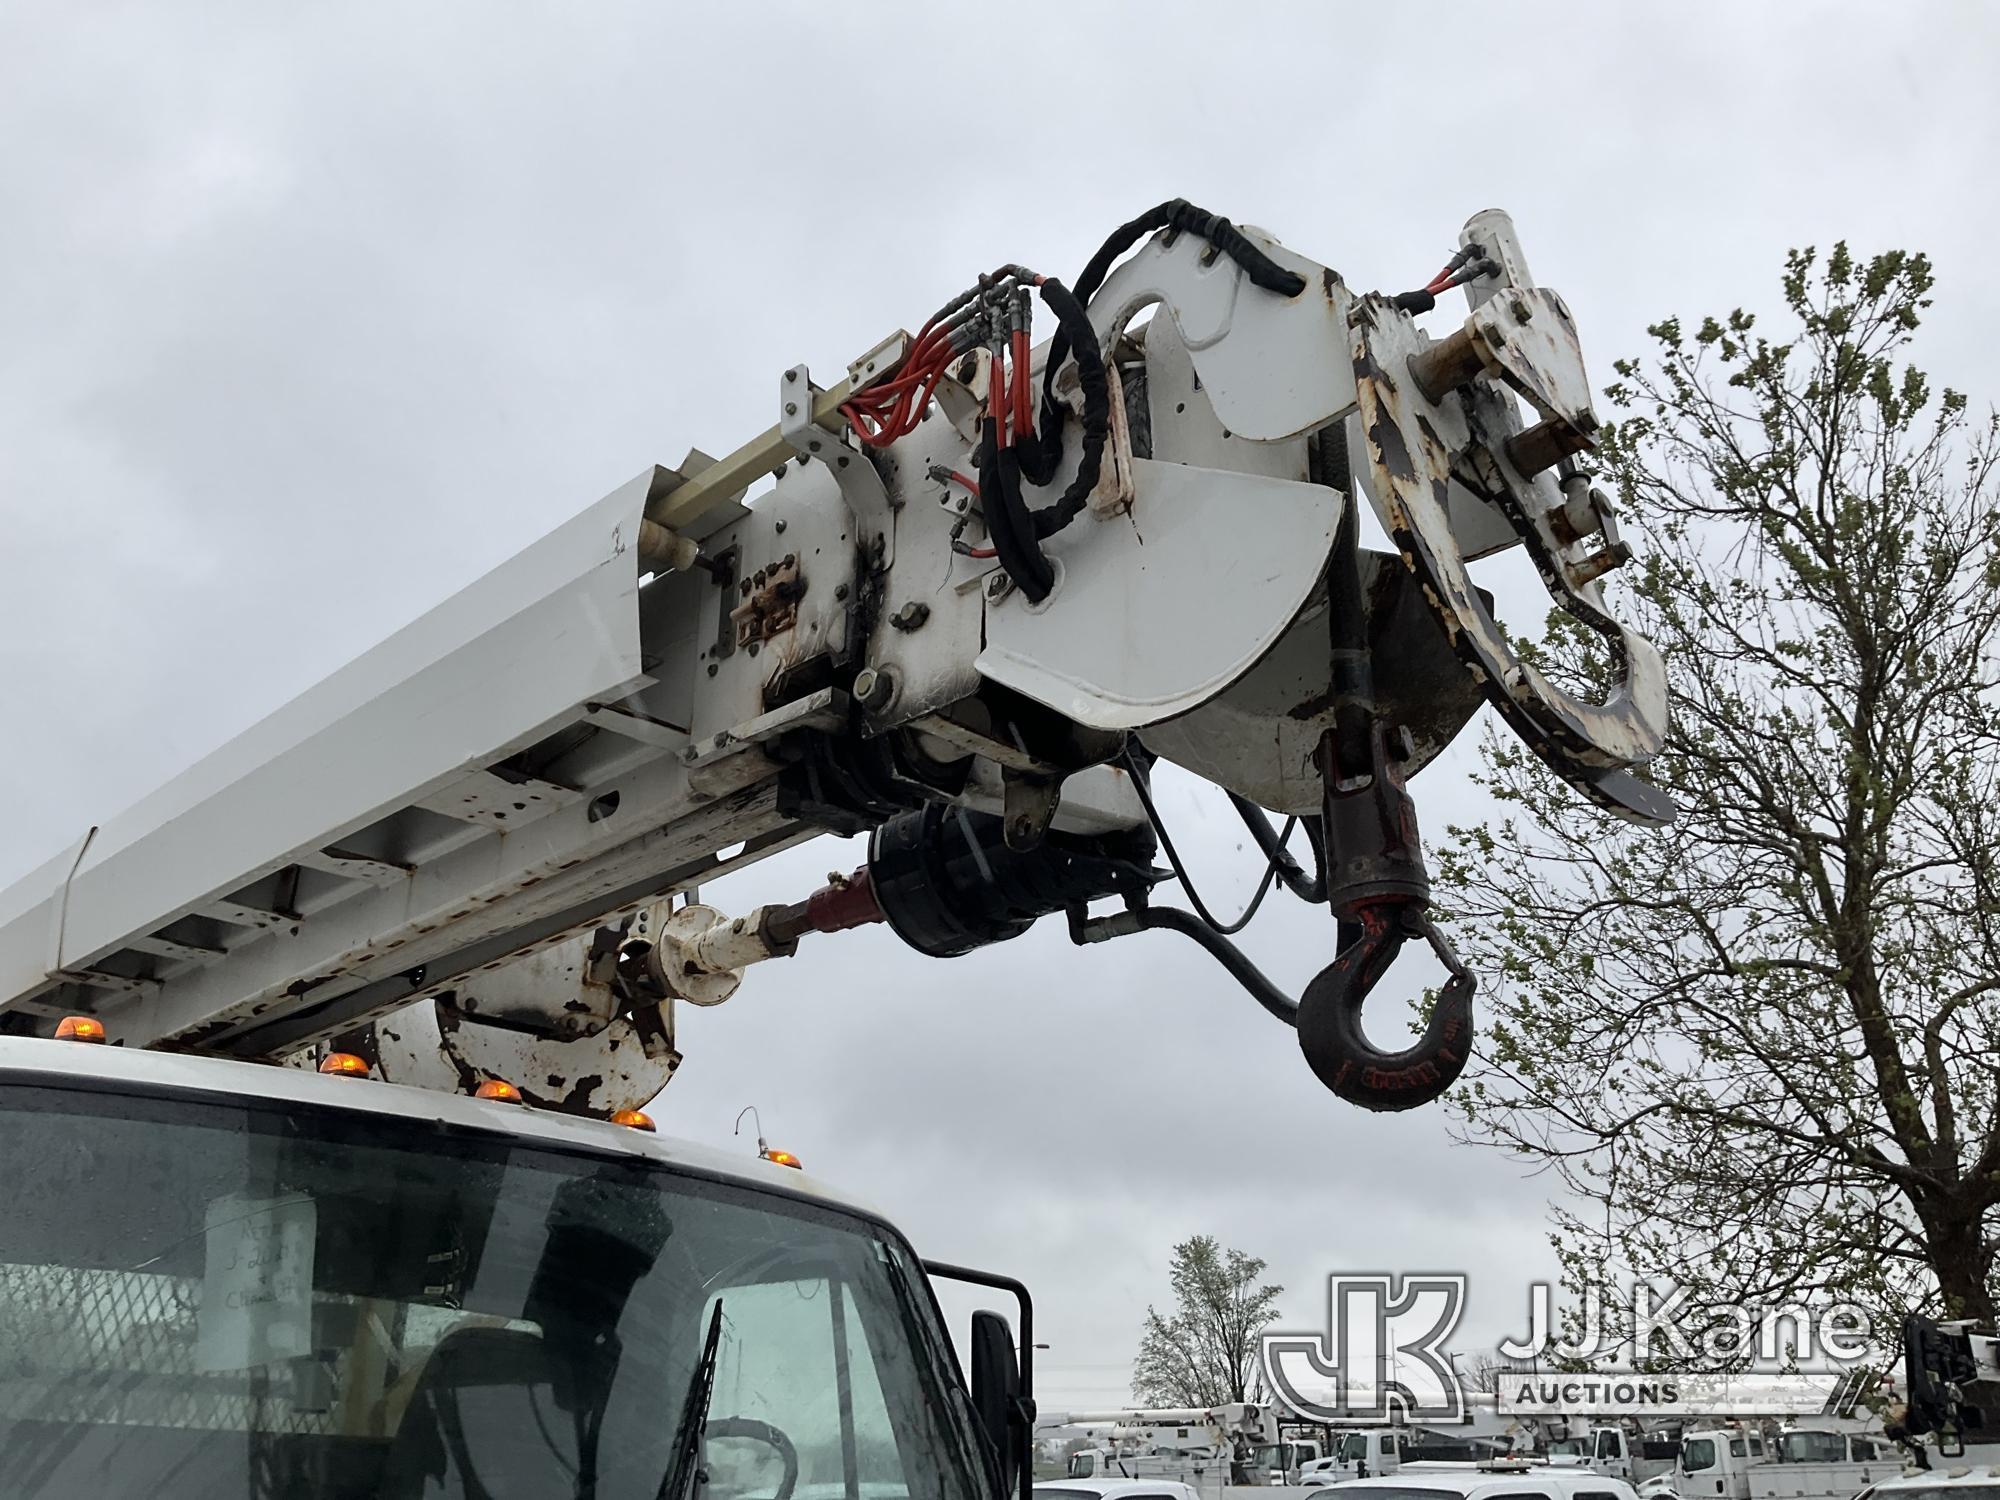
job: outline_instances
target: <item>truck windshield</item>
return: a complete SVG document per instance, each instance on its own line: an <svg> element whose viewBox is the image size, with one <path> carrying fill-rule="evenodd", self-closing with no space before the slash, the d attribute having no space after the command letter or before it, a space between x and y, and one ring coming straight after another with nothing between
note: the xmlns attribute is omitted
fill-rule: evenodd
<svg viewBox="0 0 2000 1500"><path fill-rule="evenodd" d="M1705 1437L1684 1439L1681 1449L1681 1467L1684 1472L1692 1473L1704 1470L1715 1465L1717 1459L1715 1439Z"/></svg>
<svg viewBox="0 0 2000 1500"><path fill-rule="evenodd" d="M705 1500L793 1497L972 1497L987 1482L922 1275L900 1243L860 1217L623 1158L586 1156L413 1120L254 1101L99 1093L35 1086L0 1091L0 1165L10 1198L0 1218L0 1492L14 1500L330 1497L657 1500L714 1307L722 1308L707 1426Z"/></svg>

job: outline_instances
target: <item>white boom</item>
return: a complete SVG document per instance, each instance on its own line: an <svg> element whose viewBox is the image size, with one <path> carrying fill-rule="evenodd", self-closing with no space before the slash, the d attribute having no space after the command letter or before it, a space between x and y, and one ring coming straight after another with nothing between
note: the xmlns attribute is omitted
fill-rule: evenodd
<svg viewBox="0 0 2000 1500"><path fill-rule="evenodd" d="M1061 284L1006 266L940 312L924 335L891 337L825 390L800 365L779 376L777 426L727 458L648 469L0 894L0 1026L27 1033L87 1011L128 1044L276 1057L392 1015L384 1064L497 1072L491 1049L561 1049L576 1074L622 1048L630 1076L548 1101L596 1111L657 1087L673 1064L671 1000L715 1001L749 960L789 953L802 934L885 918L919 948L947 954L1012 934L1041 914L1117 895L1128 911L1075 926L1081 940L1170 925L1198 939L1299 1033L1309 1061L1335 1091L1371 1107L1405 1107L1438 1093L1462 1065L1471 980L1449 989L1426 1041L1402 1055L1369 1050L1340 964L1298 1002L1277 993L1204 923L1148 905L1154 843L1133 777L1162 756L1226 787L1267 845L1277 841L1255 807L1305 819L1320 870L1287 865L1287 881L1383 944L1432 933L1404 781L1449 742L1485 697L1570 782L1628 816L1659 821L1672 807L1630 773L1658 749L1665 701L1658 658L1605 612L1600 575L1626 557L1603 499L1573 463L1597 427L1576 334L1559 296L1535 286L1505 214L1475 216L1452 263L1471 310L1435 342L1416 323L1437 292L1368 296L1267 236L1175 203L1128 228L1065 309ZM1559 602L1605 635L1622 670L1603 704L1576 700L1517 659L1464 570L1467 559L1525 542ZM740 921L671 911L672 895L828 829L875 832L870 867L852 884ZM1038 291L1065 321L1073 352L1046 381L1049 344L1028 352L1026 304ZM1402 556L1358 552L1351 500L1371 501Z"/></svg>

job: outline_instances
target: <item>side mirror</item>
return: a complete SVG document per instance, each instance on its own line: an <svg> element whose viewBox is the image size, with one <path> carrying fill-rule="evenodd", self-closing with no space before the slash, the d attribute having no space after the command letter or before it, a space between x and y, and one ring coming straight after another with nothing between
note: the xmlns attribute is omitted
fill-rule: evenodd
<svg viewBox="0 0 2000 1500"><path fill-rule="evenodd" d="M973 1405L998 1460L1003 1495L1012 1490L1021 1467L1029 1461L1024 1449L1029 1438L1019 1427L1020 1379L1012 1330L1006 1318L992 1311L975 1311L971 1324L970 1379Z"/></svg>
<svg viewBox="0 0 2000 1500"><path fill-rule="evenodd" d="M929 1276L1011 1292L1020 1308L1021 1328L1018 1365L1014 1337L1005 1318L988 1310L973 1314L970 1392L975 1412L995 1451L1002 1479L1001 1497L1018 1488L1018 1500L1032 1500L1034 1434L1037 1414L1033 1390L1034 1313L1032 1299L1025 1285L1016 1279L929 1259L922 1264Z"/></svg>

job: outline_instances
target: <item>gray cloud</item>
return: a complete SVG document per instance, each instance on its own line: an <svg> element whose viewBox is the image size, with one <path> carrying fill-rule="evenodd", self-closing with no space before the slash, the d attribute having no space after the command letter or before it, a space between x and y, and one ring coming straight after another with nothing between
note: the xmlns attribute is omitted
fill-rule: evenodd
<svg viewBox="0 0 2000 1500"><path fill-rule="evenodd" d="M1967 159L1994 144L1995 18L1983 7L1354 8L1297 5L1012 6L1004 35L957 7L351 6L283 14L259 6L14 8L0 20L0 192L12 230L0 244L0 771L15 795L0 846L0 880L22 870L637 470L698 444L718 453L767 424L774 373L801 358L832 369L1005 254L1069 273L1129 213L1176 194L1273 230L1362 286L1411 284L1432 270L1468 213L1497 202L1516 213L1540 277L1569 296L1601 377L1659 314L1768 301L1782 249L1803 242L1928 248L1945 276L1928 348L1942 378L1990 392L1992 194ZM1117 1401L1141 1309L1161 1294L1167 1245L1204 1230L1269 1257L1296 1325L1324 1317L1319 1279L1336 1268L1475 1270L1471 1335L1511 1331L1526 1277L1544 1269L1543 1189L1500 1158L1448 1145L1438 1112L1382 1120L1339 1107L1310 1080L1290 1036L1165 934L1078 953L1053 929L949 965L917 959L882 931L832 938L683 1026L691 1060L660 1108L675 1132L722 1141L743 1102L816 1170L881 1205L929 1252L1017 1270L1043 1296L1047 1402ZM1168 801L1194 858L1224 891L1247 885L1249 854L1213 796L1176 781ZM1323 963L1332 931L1319 914L1278 908L1252 934L1255 954L1292 985ZM736 906L803 889L859 851L825 843L719 884L711 895ZM1419 782L1428 828L1481 812L1465 786L1466 751Z"/></svg>

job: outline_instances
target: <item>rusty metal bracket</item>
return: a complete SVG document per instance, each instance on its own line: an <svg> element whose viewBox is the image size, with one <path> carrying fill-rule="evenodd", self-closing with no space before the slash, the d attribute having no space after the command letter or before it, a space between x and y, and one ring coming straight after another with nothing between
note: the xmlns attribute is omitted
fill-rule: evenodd
<svg viewBox="0 0 2000 1500"><path fill-rule="evenodd" d="M1553 475L1539 468L1587 445L1594 428L1575 330L1555 294L1524 288L1492 297L1448 340L1430 347L1407 314L1379 295L1358 301L1351 319L1354 364L1369 488L1400 554L1419 580L1456 653L1506 721L1545 762L1597 804L1635 822L1662 825L1675 815L1670 798L1630 773L1661 750L1667 720L1664 670L1655 648L1611 617L1603 599L1601 575L1614 561L1571 525ZM1602 702L1591 702L1558 686L1521 658L1472 584L1451 527L1448 499L1454 479L1493 505L1514 525L1557 605L1605 639L1615 662L1615 683ZM1530 401L1543 420L1523 433L1515 393Z"/></svg>

